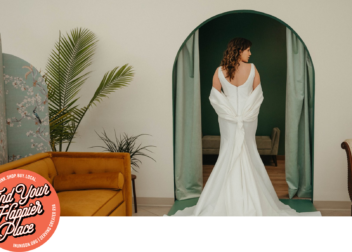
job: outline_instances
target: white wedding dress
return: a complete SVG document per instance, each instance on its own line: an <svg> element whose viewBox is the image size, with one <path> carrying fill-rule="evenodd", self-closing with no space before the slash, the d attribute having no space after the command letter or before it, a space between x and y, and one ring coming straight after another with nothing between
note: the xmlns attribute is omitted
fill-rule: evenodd
<svg viewBox="0 0 352 252"><path fill-rule="evenodd" d="M182 210L178 210L173 216L322 216L320 211L308 212L304 212L300 213L280 201L276 193L258 152L255 137L258 121L258 116L260 107L264 99L261 84L259 84L253 91L253 82L255 73L255 69L252 63L249 77L245 83L237 87L228 82L219 67L219 78L224 92L220 92L212 86L212 88L209 99L217 114L220 130L221 139L219 155L217 161L203 190L196 205Z"/></svg>

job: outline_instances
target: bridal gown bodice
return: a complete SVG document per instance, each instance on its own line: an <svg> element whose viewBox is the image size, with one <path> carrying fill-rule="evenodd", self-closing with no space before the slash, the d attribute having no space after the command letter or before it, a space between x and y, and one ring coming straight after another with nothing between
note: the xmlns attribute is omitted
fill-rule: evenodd
<svg viewBox="0 0 352 252"><path fill-rule="evenodd" d="M251 63L251 68L250 73L245 83L241 84L240 86L236 86L228 82L224 75L222 71L221 65L218 70L218 75L224 94L234 110L237 115L242 115L244 107L248 98L253 90L253 82L255 74L255 69L253 63ZM219 123L222 147L222 149L226 149L224 145L227 141L235 141L236 137L235 135L237 126L237 123L227 123L226 120L219 116ZM255 136L258 121L256 117L253 121L249 122L243 122L245 136L244 140L250 145L252 144L256 145Z"/></svg>
<svg viewBox="0 0 352 252"><path fill-rule="evenodd" d="M255 76L255 66L251 62L251 70L246 82L238 86L231 84L225 77L220 66L218 70L218 75L223 91L223 93L212 87L209 99L211 104L218 115L218 119L220 131L220 144L219 155L215 165L205 185L196 205L178 211L172 216L321 216L320 211L299 213L294 210L280 201L275 191L258 151L255 138L258 122L258 116L261 105L264 99L261 83L253 90L253 84Z"/></svg>
<svg viewBox="0 0 352 252"><path fill-rule="evenodd" d="M228 82L223 73L222 70L221 66L219 67L218 72L218 76L222 86L224 93L227 97L237 114L242 114L245 102L251 93L253 89L253 82L255 69L252 63L250 73L245 83L241 84L240 86L236 86Z"/></svg>

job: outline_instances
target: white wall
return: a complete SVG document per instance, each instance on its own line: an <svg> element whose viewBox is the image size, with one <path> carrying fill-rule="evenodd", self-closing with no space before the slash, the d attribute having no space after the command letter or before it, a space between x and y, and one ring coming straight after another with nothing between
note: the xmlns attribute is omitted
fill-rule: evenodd
<svg viewBox="0 0 352 252"><path fill-rule="evenodd" d="M340 148L341 142L347 138L352 138L352 118L349 103L352 91L351 76L352 62L350 58L352 51L350 44L352 40L350 11L352 6L351 1L314 0L306 1L257 0L247 1L232 0L212 1L197 0L159 1L132 0L128 1L106 1L78 0L44 1L32 0L25 3L21 1L6 1L0 0L0 30L3 43L3 52L15 55L33 64L36 68L44 70L49 54L58 38L59 30L65 33L76 27L88 28L96 34L99 40L90 78L81 92L81 105L87 104L105 72L115 67L128 63L135 68L135 78L129 87L119 90L90 111L83 120L78 132L79 136L69 151L100 151L88 148L100 142L94 132L104 128L112 135L114 127L119 134L125 132L130 135L146 133L153 135L141 138L144 144L156 145L153 156L157 162L144 158L136 183L138 197L164 197L173 198L172 123L172 69L176 54L187 36L201 23L214 16L227 11L245 9L267 13L280 19L293 28L305 42L312 57L316 75L315 120L315 158L314 199L318 201L323 200L349 201L347 189L347 163L345 151Z"/></svg>

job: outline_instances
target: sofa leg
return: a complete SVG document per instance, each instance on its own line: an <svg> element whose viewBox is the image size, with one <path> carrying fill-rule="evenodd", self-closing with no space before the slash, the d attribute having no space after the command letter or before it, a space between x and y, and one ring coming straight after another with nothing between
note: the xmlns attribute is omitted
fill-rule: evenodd
<svg viewBox="0 0 352 252"><path fill-rule="evenodd" d="M132 181L133 191L134 199L135 213L137 213L137 204L136 195L135 186L135 182L136 176L134 175L132 175Z"/></svg>

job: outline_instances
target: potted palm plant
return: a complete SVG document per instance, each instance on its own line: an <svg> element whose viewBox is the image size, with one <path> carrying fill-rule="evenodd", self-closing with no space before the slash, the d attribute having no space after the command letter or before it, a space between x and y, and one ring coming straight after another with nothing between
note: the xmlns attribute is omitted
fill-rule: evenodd
<svg viewBox="0 0 352 252"><path fill-rule="evenodd" d="M131 81L134 74L131 67L126 64L121 67L116 67L105 73L93 96L87 105L80 107L78 103L79 101L78 93L88 78L91 71L86 71L88 67L92 64L92 60L98 40L96 38L95 34L87 29L77 28L72 30L66 37L61 37L61 31L59 34L59 40L52 51L47 64L45 73L43 77L48 86L49 113L51 146L52 151L68 151L69 148L75 136L77 130L83 118L89 109L95 106L111 93L118 89L128 85Z"/></svg>
<svg viewBox="0 0 352 252"><path fill-rule="evenodd" d="M130 153L131 163L131 167L134 171L138 172L135 168L139 168L139 164L143 164L142 163L138 156L142 156L147 157L155 161L152 157L143 152L144 151L153 152L147 148L150 147L155 147L157 146L149 145L141 147L141 143L136 147L136 142L137 138L143 135L150 135L148 134L140 134L136 136L128 136L125 132L122 137L117 138L116 132L114 129L115 135L115 142L109 138L104 129L101 135L95 131L96 133L106 146L93 146L89 148L95 148L97 147L102 148L106 151L111 152L123 152Z"/></svg>

